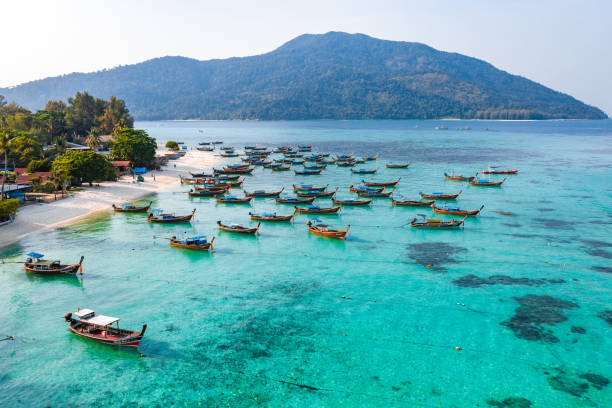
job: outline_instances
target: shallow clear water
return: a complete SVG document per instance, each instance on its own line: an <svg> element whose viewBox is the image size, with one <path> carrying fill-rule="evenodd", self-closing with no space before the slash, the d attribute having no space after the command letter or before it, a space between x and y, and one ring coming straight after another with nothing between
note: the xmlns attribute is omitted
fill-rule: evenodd
<svg viewBox="0 0 612 408"><path fill-rule="evenodd" d="M305 230L306 215L297 215L293 223L263 224L258 237L244 237L216 231L216 220L250 224L248 211L290 213L291 206L276 205L273 199L255 199L251 206L218 204L212 199L189 199L180 184L152 197L155 206L181 213L197 208L195 223L179 226L149 225L141 215L104 214L67 228L27 238L0 251L0 257L8 262L23 260L23 253L35 250L69 262L85 254L83 279L26 276L19 263L0 264L0 333L16 339L0 341L0 406L22 407L69 406L341 406L484 407L509 398L526 398L536 407L612 407L612 384L612 338L605 311L612 310L612 121L482 122L373 121L367 122L137 122L161 143L173 138L192 146L203 140L222 140L231 145L313 144L316 150L381 156L377 165L380 173L366 178L384 180L402 177L397 192L415 198L419 191L463 191L458 203L465 209L486 204L481 216L469 220L461 231L416 231L405 225L417 214L429 214L431 210L393 207L387 199L376 199L370 208L346 208L324 219L339 227L352 224L347 242L315 237ZM137 352L86 342L67 332L62 316L78 307L89 307L100 313L122 317L122 327L137 329L145 321L150 326ZM364 177L331 165L319 176L301 176L258 168L245 182L246 190L289 188L294 181L340 186L339 197L351 197L347 187ZM444 180L444 170L471 175L489 165L521 169L500 188L481 188ZM215 235L215 253L200 253L170 248L165 237L185 233ZM384 169L386 161L412 161L409 169ZM434 131L441 123L451 130ZM452 130L471 125L472 131Z"/></svg>

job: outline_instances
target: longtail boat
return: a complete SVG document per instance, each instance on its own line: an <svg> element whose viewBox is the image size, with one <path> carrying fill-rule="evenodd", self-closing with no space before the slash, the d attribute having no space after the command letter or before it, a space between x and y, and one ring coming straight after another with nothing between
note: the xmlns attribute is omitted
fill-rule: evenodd
<svg viewBox="0 0 612 408"><path fill-rule="evenodd" d="M201 236L191 237L183 239L179 239L174 235L169 242L170 246L188 249L203 250L213 249L214 236L208 243L206 236Z"/></svg>
<svg viewBox="0 0 612 408"><path fill-rule="evenodd" d="M316 170L305 169L302 171L294 170L295 174L298 175L319 175L322 171L322 169Z"/></svg>
<svg viewBox="0 0 612 408"><path fill-rule="evenodd" d="M345 230L332 229L328 225L318 222L307 221L307 223L309 232L327 237L335 238L344 240L346 237L350 228L349 224Z"/></svg>
<svg viewBox="0 0 612 408"><path fill-rule="evenodd" d="M349 206L356 206L367 205L371 203L372 199L368 199L360 200L351 199L337 200L335 198L331 200L334 205Z"/></svg>
<svg viewBox="0 0 612 408"><path fill-rule="evenodd" d="M352 153L345 155L338 155L336 158L336 160L341 161L348 161L353 160L353 158L354 154Z"/></svg>
<svg viewBox="0 0 612 408"><path fill-rule="evenodd" d="M285 221L289 221L293 218L294 214L286 215L277 215L276 212L272 213L252 214L254 213L249 212L249 214L251 218L251 220L258 221L269 221L276 222Z"/></svg>
<svg viewBox="0 0 612 408"><path fill-rule="evenodd" d="M194 178L205 178L212 177L215 175L202 172L196 173L190 172L191 176Z"/></svg>
<svg viewBox="0 0 612 408"><path fill-rule="evenodd" d="M380 154L375 154L377 155L366 157L367 162L368 161L373 161L378 159L379 155Z"/></svg>
<svg viewBox="0 0 612 408"><path fill-rule="evenodd" d="M298 159L292 159L291 161L290 159L288 163L294 165L299 165L304 164L304 160ZM287 163L286 161L285 163Z"/></svg>
<svg viewBox="0 0 612 408"><path fill-rule="evenodd" d="M43 254L31 252L27 254L27 258L24 264L24 268L27 272L45 275L75 274L79 269L82 275L82 263L85 256L81 256L79 263L71 264L63 264L58 260L45 260Z"/></svg>
<svg viewBox="0 0 612 408"><path fill-rule="evenodd" d="M340 210L341 206L336 206L324 208L320 207L316 205L311 205L305 208L300 208L296 206L295 205L295 209L296 213L313 213L317 214L322 213L336 213Z"/></svg>
<svg viewBox="0 0 612 408"><path fill-rule="evenodd" d="M206 147L197 147L195 148L199 151L210 151L208 152L214 151L214 147L212 146L208 146Z"/></svg>
<svg viewBox="0 0 612 408"><path fill-rule="evenodd" d="M385 164L386 168L392 169L407 168L409 167L411 163L409 162L405 163L387 163Z"/></svg>
<svg viewBox="0 0 612 408"><path fill-rule="evenodd" d="M315 186L308 184L303 184L297 185L293 184L293 190L296 191L323 191L330 185L328 184L324 186Z"/></svg>
<svg viewBox="0 0 612 408"><path fill-rule="evenodd" d="M231 188L233 182L214 182L208 183L200 185L195 185L193 190L198 191L205 190L209 190L213 191L214 190L222 192L225 192Z"/></svg>
<svg viewBox="0 0 612 408"><path fill-rule="evenodd" d="M296 195L299 197L317 197L315 198L331 197L335 195L338 190L338 186L335 190L331 191L322 191L318 190L304 191L297 190Z"/></svg>
<svg viewBox="0 0 612 408"><path fill-rule="evenodd" d="M368 191L379 192L383 191L386 187L377 187L359 186L352 186L354 185L349 186L349 192L354 192L356 193L362 191Z"/></svg>
<svg viewBox="0 0 612 408"><path fill-rule="evenodd" d="M360 197L374 197L372 198L381 197L388 197L392 194L394 190L392 188L390 191L380 192L373 191L369 190L361 191L357 191L356 194Z"/></svg>
<svg viewBox="0 0 612 408"><path fill-rule="evenodd" d="M366 162L366 158L355 158L354 161L355 164L361 164Z"/></svg>
<svg viewBox="0 0 612 408"><path fill-rule="evenodd" d="M235 204L249 203L252 199L252 197L246 197L242 198L231 195L225 195L221 196L217 196L215 200L219 203L237 203Z"/></svg>
<svg viewBox="0 0 612 408"><path fill-rule="evenodd" d="M271 167L271 170L274 171L287 171L291 169L291 165L288 165L284 166L277 166Z"/></svg>
<svg viewBox="0 0 612 408"><path fill-rule="evenodd" d="M378 169L350 169L351 173L356 174L374 174L376 173Z"/></svg>
<svg viewBox="0 0 612 408"><path fill-rule="evenodd" d="M439 192L432 193L428 194L420 192L421 193L419 193L422 199L433 199L437 200L450 199L455 199L461 194L462 190L455 194L447 194Z"/></svg>
<svg viewBox="0 0 612 408"><path fill-rule="evenodd" d="M253 172L254 168L227 168L227 167L223 169L213 169L216 175L217 174L250 174Z"/></svg>
<svg viewBox="0 0 612 408"><path fill-rule="evenodd" d="M149 204L145 206L141 206L137 207L132 203L126 203L122 204L119 206L115 206L115 204L112 204L112 209L113 207L114 212L129 213L134 213L147 212L152 204L152 202L149 202Z"/></svg>
<svg viewBox="0 0 612 408"><path fill-rule="evenodd" d="M328 166L326 165L320 165L316 164L314 165L303 165L304 170L305 169L316 170L322 169L321 170L326 168Z"/></svg>
<svg viewBox="0 0 612 408"><path fill-rule="evenodd" d="M213 144L223 144L223 141L212 141L214 142L210 142Z"/></svg>
<svg viewBox="0 0 612 408"><path fill-rule="evenodd" d="M147 325L143 325L140 332L121 329L118 326L119 318L101 315L96 315L94 311L90 309L80 309L74 314L78 319L73 318L73 313L67 313L64 317L66 322L70 322L69 331L79 336L96 342L114 346L137 347L145 333ZM117 324L114 326L110 325Z"/></svg>
<svg viewBox="0 0 612 408"><path fill-rule="evenodd" d="M256 234L258 231L261 224L260 222L256 227L247 227L237 224L229 224L231 225L224 224L220 221L217 221L220 230L231 232L241 233L248 234Z"/></svg>
<svg viewBox="0 0 612 408"><path fill-rule="evenodd" d="M209 180L222 181L232 181L241 179L239 174L217 174L212 177L208 178Z"/></svg>
<svg viewBox="0 0 612 408"><path fill-rule="evenodd" d="M277 197L276 199L276 203L287 204L310 204L314 201L315 197L303 198L284 196L286 197Z"/></svg>
<svg viewBox="0 0 612 408"><path fill-rule="evenodd" d="M279 190L280 191L267 192L263 190L257 190L252 192L248 192L244 190L243 191L245 196L248 197L277 197L284 191L284 187Z"/></svg>
<svg viewBox="0 0 612 408"><path fill-rule="evenodd" d="M234 157L239 157L239 154L232 151L226 151L228 152L221 153L220 156L223 157L227 158Z"/></svg>
<svg viewBox="0 0 612 408"><path fill-rule="evenodd" d="M518 169L517 169L495 170L494 168L490 168L486 170L482 170L482 174L500 174L498 175L507 174L516 174L518 173Z"/></svg>
<svg viewBox="0 0 612 408"><path fill-rule="evenodd" d="M474 179L474 177L469 177L460 175L452 174L447 174L445 171L444 176L445 174L445 179L449 180L460 181L470 181Z"/></svg>
<svg viewBox="0 0 612 408"><path fill-rule="evenodd" d="M436 206L435 200L432 206L433 212L437 213L454 215L475 216L484 208L483 204L479 209L475 210L463 210L455 206L451 206L439 207Z"/></svg>
<svg viewBox="0 0 612 408"><path fill-rule="evenodd" d="M186 215L182 216L177 216L173 214L165 214L160 210L154 210L150 213L147 218L148 222L157 223L173 223L186 222L190 222L194 215L196 209L194 208L191 214Z"/></svg>
<svg viewBox="0 0 612 408"><path fill-rule="evenodd" d="M475 186L483 186L492 187L501 186L506 180L506 178L500 181L493 181L491 180L474 178L474 179L469 181L469 184Z"/></svg>
<svg viewBox="0 0 612 408"><path fill-rule="evenodd" d="M388 182L382 182L368 181L362 180L363 185L370 187L375 186L373 187L378 187L382 186L384 187L397 185L401 179L401 177L400 176L397 180Z"/></svg>
<svg viewBox="0 0 612 408"><path fill-rule="evenodd" d="M414 218L411 222L411 227L415 228L430 229L455 229L461 227L467 217L466 215L462 220L443 221L440 219L426 219L423 221L417 221L417 218Z"/></svg>
<svg viewBox="0 0 612 408"><path fill-rule="evenodd" d="M426 206L430 206L436 201L434 200L421 201L417 200L409 199L396 200L392 197L391 196L391 201L392 205L407 206L422 207Z"/></svg>
<svg viewBox="0 0 612 408"><path fill-rule="evenodd" d="M337 161L336 164L339 167L352 167L357 163L354 161Z"/></svg>
<svg viewBox="0 0 612 408"><path fill-rule="evenodd" d="M189 198L190 197L208 197L220 195L221 194L223 194L228 190L224 189L210 189L200 188L195 191L191 189L188 193Z"/></svg>

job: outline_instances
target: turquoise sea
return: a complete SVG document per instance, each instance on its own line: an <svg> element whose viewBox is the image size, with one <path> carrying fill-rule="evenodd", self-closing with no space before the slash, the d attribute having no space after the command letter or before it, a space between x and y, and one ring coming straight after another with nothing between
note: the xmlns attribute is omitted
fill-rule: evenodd
<svg viewBox="0 0 612 408"><path fill-rule="evenodd" d="M248 211L289 213L293 207L258 198L250 206L217 204L213 199L188 199L186 186L177 185L152 197L154 206L179 213L197 209L194 223L180 226L149 225L143 216L107 213L59 230L27 238L0 251L0 367L0 407L166 407L170 406L235 407L612 407L612 163L612 121L602 121L491 122L379 121L250 122L137 122L161 143L173 138L193 147L198 141L217 140L239 147L256 143L262 146L313 144L315 150L380 156L379 160L359 167L379 167L379 173L366 179L389 180L402 176L397 191L406 197L417 197L419 192L463 192L457 204L468 209L486 205L480 216L467 220L463 231L417 231L406 224L418 214L432 215L428 208L392 207L388 199L376 199L369 208L343 208L339 214L324 216L330 225L341 227L351 224L348 241L335 241L308 234L305 215L296 215L293 223L263 224L258 237L237 236L217 231L215 221L250 223ZM137 352L87 342L67 332L62 315L86 306L102 314L121 317L121 327L138 329L145 322L149 328ZM342 167L330 166L319 176L300 176L258 168L245 181L246 190L290 188L294 182L340 186L338 197L351 198L348 187L364 178ZM68 277L49 278L26 275L19 263L32 250L70 263L85 255L83 279ZM445 170L470 175L491 165L521 170L500 188L482 188L443 179ZM215 236L215 253L201 253L170 248L165 237L185 233ZM409 169L385 169L385 161L412 161Z"/></svg>

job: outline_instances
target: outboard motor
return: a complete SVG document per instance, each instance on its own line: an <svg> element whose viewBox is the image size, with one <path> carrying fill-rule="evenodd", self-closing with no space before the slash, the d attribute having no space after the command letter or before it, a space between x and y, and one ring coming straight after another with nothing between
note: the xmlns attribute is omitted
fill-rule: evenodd
<svg viewBox="0 0 612 408"><path fill-rule="evenodd" d="M64 317L67 322L71 321L72 313L67 313Z"/></svg>

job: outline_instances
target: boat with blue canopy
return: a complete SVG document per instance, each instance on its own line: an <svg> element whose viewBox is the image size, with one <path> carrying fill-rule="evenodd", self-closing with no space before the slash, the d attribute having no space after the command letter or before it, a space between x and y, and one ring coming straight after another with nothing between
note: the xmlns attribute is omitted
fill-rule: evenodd
<svg viewBox="0 0 612 408"><path fill-rule="evenodd" d="M198 236L179 239L174 235L170 240L170 246L188 249L203 250L213 249L214 236L209 242L206 236Z"/></svg>

